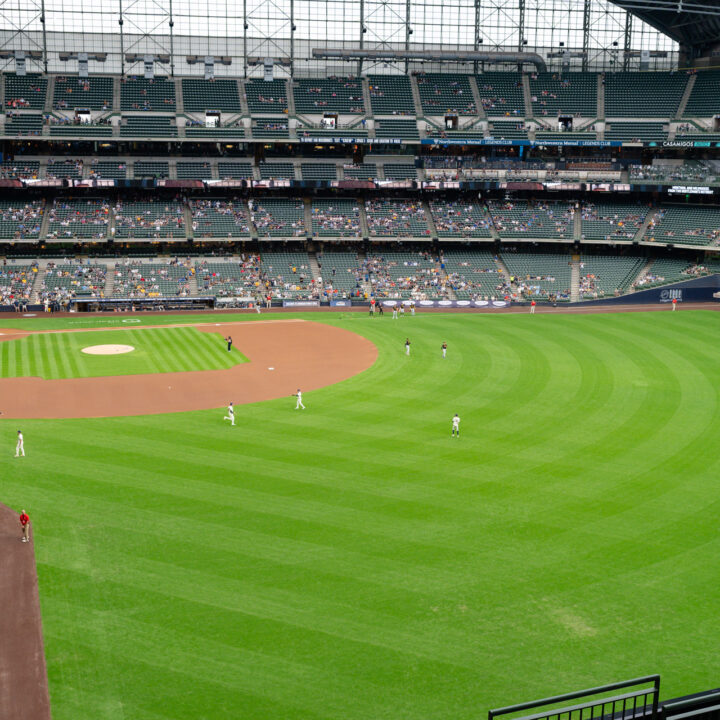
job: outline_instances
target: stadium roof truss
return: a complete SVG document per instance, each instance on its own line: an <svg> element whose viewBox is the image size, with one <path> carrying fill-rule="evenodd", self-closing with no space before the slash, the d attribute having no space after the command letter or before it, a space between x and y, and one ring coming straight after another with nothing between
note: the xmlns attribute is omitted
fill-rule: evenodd
<svg viewBox="0 0 720 720"><path fill-rule="evenodd" d="M462 70L463 61L453 63L416 60L401 62L327 60L312 56L313 48L407 52L531 52L542 56L551 70L568 63L572 70L637 69L636 59L641 51L664 51L667 55L653 58L652 68L667 69L677 63L678 43L707 37L720 22L713 0L688 0L689 11L676 12L678 0L524 0L236 0L86 0L14 0L0 5L0 56L5 62L3 69L14 71L14 53L25 52L28 70L74 74L78 67L67 60L67 53L104 54L104 62L95 56L89 59L89 73L139 73L145 54L168 64L167 74L192 75L204 72L201 61L190 65L184 59L210 56L229 60L216 69L216 75L262 76L263 65L247 63L248 56L279 60L275 70L279 77L353 73L359 69L369 72L404 72L408 70ZM703 21L697 20L695 5L703 7ZM43 54L37 60L31 52Z"/></svg>

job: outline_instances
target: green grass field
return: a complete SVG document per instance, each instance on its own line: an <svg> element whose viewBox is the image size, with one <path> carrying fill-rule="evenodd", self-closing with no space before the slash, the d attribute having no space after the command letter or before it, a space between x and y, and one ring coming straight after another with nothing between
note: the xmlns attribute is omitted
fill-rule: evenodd
<svg viewBox="0 0 720 720"><path fill-rule="evenodd" d="M229 353L221 333L204 333L190 327L179 328L166 328L124 329L90 332L74 332L38 334L10 342L0 343L0 378L34 376L49 379L226 369L246 360L235 346ZM123 344L132 346L136 349L127 354L98 356L83 353L81 348L103 344Z"/></svg>
<svg viewBox="0 0 720 720"><path fill-rule="evenodd" d="M401 320L312 314L311 319L340 325L370 338L380 349L376 365L348 381L305 395L306 412L295 411L291 398L238 407L238 427L223 424L221 411L104 420L22 421L27 458L13 459L16 421L0 421L0 500L14 508L26 507L33 519L54 720L266 720L441 720L481 718L488 708L656 672L663 676L663 698L717 686L720 641L718 563L720 548L718 312L611 314L607 315L421 315ZM462 419L460 440L450 438L450 419L456 411ZM403 355L406 334L412 340L412 357ZM446 361L439 354L443 339L450 345Z"/></svg>

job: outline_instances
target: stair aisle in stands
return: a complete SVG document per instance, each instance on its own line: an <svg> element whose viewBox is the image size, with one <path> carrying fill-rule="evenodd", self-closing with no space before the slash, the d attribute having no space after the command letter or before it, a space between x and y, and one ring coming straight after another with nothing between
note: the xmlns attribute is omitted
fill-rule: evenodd
<svg viewBox="0 0 720 720"><path fill-rule="evenodd" d="M309 266L314 280L317 281L322 275L321 269L318 262L316 252L308 250Z"/></svg>
<svg viewBox="0 0 720 720"><path fill-rule="evenodd" d="M359 202L359 215L361 235L362 238L367 239L369 238L369 226L368 226L366 210L364 202Z"/></svg>
<svg viewBox="0 0 720 720"><path fill-rule="evenodd" d="M494 262L496 266L503 276L504 283L510 284L510 273L506 265L499 254L494 256Z"/></svg>
<svg viewBox="0 0 720 720"><path fill-rule="evenodd" d="M675 119L681 119L684 115L689 99L697 79L697 75L693 74L688 77L688 81L676 113Z"/></svg>
<svg viewBox="0 0 720 720"><path fill-rule="evenodd" d="M422 108L422 104L416 76L412 75L410 78L410 84L415 110L415 114L417 118L424 117L424 113Z"/></svg>
<svg viewBox="0 0 720 720"><path fill-rule="evenodd" d="M49 226L49 208L46 203L45 209L40 227L38 238L40 240L46 239ZM47 171L47 165L46 168Z"/></svg>
<svg viewBox="0 0 720 720"><path fill-rule="evenodd" d="M579 287L580 283L580 260L578 255L573 255L570 265L571 269L571 282L570 286L571 296L571 302L577 302L581 299Z"/></svg>
<svg viewBox="0 0 720 720"><path fill-rule="evenodd" d="M313 233L312 230L313 226L312 219L312 200L308 198L303 198L304 210L304 222L306 230L306 234L310 237Z"/></svg>
<svg viewBox="0 0 720 720"><path fill-rule="evenodd" d="M113 294L114 288L114 266L112 263L107 266L105 287L103 292L105 298L111 298Z"/></svg>
<svg viewBox="0 0 720 720"><path fill-rule="evenodd" d="M32 302L39 302L39 294L47 274L47 262L41 264L35 277L31 291L30 297Z"/></svg>
<svg viewBox="0 0 720 720"><path fill-rule="evenodd" d="M471 89L477 113L479 119L488 119L484 109L475 76L469 76L469 85Z"/></svg>
<svg viewBox="0 0 720 720"><path fill-rule="evenodd" d="M647 276L653 266L654 260L649 258L648 260L639 272L637 276L633 281L631 285L631 290L635 284L643 280Z"/></svg>
<svg viewBox="0 0 720 720"><path fill-rule="evenodd" d="M112 110L114 112L121 112L121 81L119 77L115 77L113 80Z"/></svg>
<svg viewBox="0 0 720 720"><path fill-rule="evenodd" d="M197 280L197 275L194 271L189 277L188 281L189 293L190 297L197 297L199 294L199 290Z"/></svg>
<svg viewBox="0 0 720 720"><path fill-rule="evenodd" d="M597 77L597 116L599 120L605 120L605 89L604 74L600 72Z"/></svg>
<svg viewBox="0 0 720 720"><path fill-rule="evenodd" d="M369 82L367 77L362 77L362 87L365 112L367 118L374 118L374 113L372 105L369 87Z"/></svg>
<svg viewBox="0 0 720 720"><path fill-rule="evenodd" d="M185 226L186 238L190 239L194 238L193 223L191 210L187 204L183 207L184 222Z"/></svg>
<svg viewBox="0 0 720 720"><path fill-rule="evenodd" d="M529 78L527 74L522 74L522 80L523 92L525 107L525 111L524 115L527 120L533 118L532 94L531 94Z"/></svg>
<svg viewBox="0 0 720 720"><path fill-rule="evenodd" d="M634 242L639 242L643 240L646 232L652 221L656 215L658 210L657 208L652 208L647 214L643 223L633 239Z"/></svg>
<svg viewBox="0 0 720 720"><path fill-rule="evenodd" d="M175 81L175 92L176 112L179 114L184 113L184 101L182 84L182 80L178 78Z"/></svg>
<svg viewBox="0 0 720 720"><path fill-rule="evenodd" d="M438 238L438 233L432 213L429 201L423 199L422 204L425 214L428 227L432 238Z"/></svg>
<svg viewBox="0 0 720 720"><path fill-rule="evenodd" d="M582 237L582 214L579 208L575 210L573 218L574 220L573 237L575 241L581 241Z"/></svg>

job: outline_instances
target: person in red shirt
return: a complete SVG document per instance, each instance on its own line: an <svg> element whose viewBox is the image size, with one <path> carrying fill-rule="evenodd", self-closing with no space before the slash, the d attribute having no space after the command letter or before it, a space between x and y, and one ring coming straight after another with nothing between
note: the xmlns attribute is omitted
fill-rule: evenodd
<svg viewBox="0 0 720 720"><path fill-rule="evenodd" d="M530 313L534 315L536 303L533 299L531 302L531 306Z"/></svg>
<svg viewBox="0 0 720 720"><path fill-rule="evenodd" d="M672 301L672 311L674 311L676 310L677 302L677 298L673 298Z"/></svg>
<svg viewBox="0 0 720 720"><path fill-rule="evenodd" d="M22 529L22 542L29 542L29 517L23 508L19 518Z"/></svg>

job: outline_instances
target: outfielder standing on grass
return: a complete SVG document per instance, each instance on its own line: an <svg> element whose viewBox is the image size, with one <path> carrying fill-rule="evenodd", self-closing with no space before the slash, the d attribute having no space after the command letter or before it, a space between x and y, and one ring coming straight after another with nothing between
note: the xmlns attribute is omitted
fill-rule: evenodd
<svg viewBox="0 0 720 720"><path fill-rule="evenodd" d="M19 518L22 530L22 542L29 542L29 517L23 508Z"/></svg>
<svg viewBox="0 0 720 720"><path fill-rule="evenodd" d="M22 432L19 429L17 432L17 440L15 458L20 456L25 457L24 446L24 440Z"/></svg>
<svg viewBox="0 0 720 720"><path fill-rule="evenodd" d="M410 348L411 342L410 344L409 338L407 338L405 343L406 355L410 356Z"/></svg>
<svg viewBox="0 0 720 720"><path fill-rule="evenodd" d="M294 409L306 409L303 403L302 402L302 394L300 389L298 389L296 395L297 402L296 403L296 408Z"/></svg>
<svg viewBox="0 0 720 720"><path fill-rule="evenodd" d="M447 347L447 343L445 342L443 342L441 347L442 353L442 357L445 358L446 358Z"/></svg>
<svg viewBox="0 0 720 720"><path fill-rule="evenodd" d="M459 438L459 427L460 419L458 414L456 413L452 420L452 429L451 436Z"/></svg>
<svg viewBox="0 0 720 720"><path fill-rule="evenodd" d="M226 420L230 420L231 422L231 426L235 426L234 415L234 411L233 402L230 402L227 409L227 415L222 419Z"/></svg>

